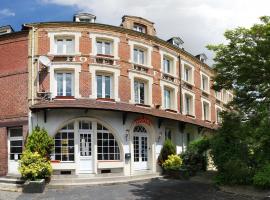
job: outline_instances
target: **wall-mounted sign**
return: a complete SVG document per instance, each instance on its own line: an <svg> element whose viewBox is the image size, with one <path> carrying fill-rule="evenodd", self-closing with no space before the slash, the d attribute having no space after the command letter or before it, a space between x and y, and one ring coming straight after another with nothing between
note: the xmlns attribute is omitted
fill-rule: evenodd
<svg viewBox="0 0 270 200"><path fill-rule="evenodd" d="M144 117L139 117L141 118L137 118L134 122L136 124L145 124L150 126L152 123L153 122L149 119Z"/></svg>

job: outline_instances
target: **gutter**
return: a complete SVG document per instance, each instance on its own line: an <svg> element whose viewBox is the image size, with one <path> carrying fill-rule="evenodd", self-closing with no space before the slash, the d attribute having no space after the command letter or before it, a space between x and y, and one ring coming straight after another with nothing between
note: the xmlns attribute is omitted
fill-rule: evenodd
<svg viewBox="0 0 270 200"><path fill-rule="evenodd" d="M182 70L181 65L181 58L180 53L178 57L179 65L179 90L180 96L179 94L180 104L180 112L182 115L183 109L183 104L182 99L183 101L182 96L182 73L181 68Z"/></svg>

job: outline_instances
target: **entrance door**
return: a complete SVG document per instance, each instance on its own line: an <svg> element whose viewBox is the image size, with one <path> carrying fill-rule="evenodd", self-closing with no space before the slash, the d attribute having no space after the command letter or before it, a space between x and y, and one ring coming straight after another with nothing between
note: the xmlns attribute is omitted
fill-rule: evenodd
<svg viewBox="0 0 270 200"><path fill-rule="evenodd" d="M134 129L133 143L134 153L134 169L137 170L144 170L148 169L148 135L146 129L142 126L136 126Z"/></svg>
<svg viewBox="0 0 270 200"><path fill-rule="evenodd" d="M80 138L80 173L92 173L93 169L92 160L92 132L88 131L79 131Z"/></svg>
<svg viewBox="0 0 270 200"><path fill-rule="evenodd" d="M11 174L18 174L19 172L18 173L19 162L18 162L21 156L23 148L23 134L22 127L16 127L12 128L9 128L8 131L8 173Z"/></svg>

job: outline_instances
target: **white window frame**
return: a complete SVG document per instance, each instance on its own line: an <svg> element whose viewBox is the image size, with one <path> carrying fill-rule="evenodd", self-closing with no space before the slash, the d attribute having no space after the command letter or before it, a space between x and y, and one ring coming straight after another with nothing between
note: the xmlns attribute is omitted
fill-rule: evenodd
<svg viewBox="0 0 270 200"><path fill-rule="evenodd" d="M56 70L55 73L55 79L56 91L56 96L67 96L66 91L67 85L66 78L66 74L71 74L71 95L68 96L74 96L74 71L60 70ZM63 83L62 88L63 86L63 95L58 95L57 93L58 93L57 91L58 87L57 89L58 84L57 79L57 74L63 74Z"/></svg>
<svg viewBox="0 0 270 200"><path fill-rule="evenodd" d="M145 87L145 99L146 97L145 105L149 105L149 106L153 107L152 100L152 95L153 79L152 77L147 75L141 74L134 72L130 71L129 73L129 77L131 84L131 88L130 86L131 92L131 96L130 103L132 104L136 104L135 99L134 84L134 80L137 79L143 80L147 83Z"/></svg>
<svg viewBox="0 0 270 200"><path fill-rule="evenodd" d="M147 50L137 46L134 46L133 51L133 60L134 58L133 63L135 64L142 65L146 65L147 61L146 54L147 56ZM139 62L140 58L140 56L139 56L140 54L137 54L137 62L135 62L135 58L134 56L135 50L143 54L143 63L141 63Z"/></svg>
<svg viewBox="0 0 270 200"><path fill-rule="evenodd" d="M51 55L81 55L81 52L79 50L81 33L79 32L60 31L58 32L49 32L48 35L50 42L50 50L48 54ZM57 54L57 52L56 39L60 39L61 38L74 38L74 53L70 54L64 54L66 53L61 54Z"/></svg>
<svg viewBox="0 0 270 200"><path fill-rule="evenodd" d="M93 45L96 45L97 55L98 53L97 43L100 42L102 43L102 52L98 54L107 55L114 56L113 41L107 39L101 38L97 38L95 44ZM106 53L105 47L105 43L110 43L110 54L106 54L105 51Z"/></svg>
<svg viewBox="0 0 270 200"><path fill-rule="evenodd" d="M118 89L119 91L119 82L120 72L120 68L115 67L92 65L93 64L89 65L89 71L91 74L91 78L92 94L90 94L89 98L94 99L98 98L97 97L97 87L96 78L96 74L102 74L100 73L109 74L112 76L112 91L111 98L115 100L116 101L120 101L119 94Z"/></svg>
<svg viewBox="0 0 270 200"><path fill-rule="evenodd" d="M221 101L222 99L222 92L220 91L215 91L215 95L216 99Z"/></svg>
<svg viewBox="0 0 270 200"><path fill-rule="evenodd" d="M211 121L211 102L210 101L203 98L201 98L202 113L202 120ZM204 114L205 116L204 109L204 103L207 103L209 107L209 111L208 116L210 118L206 119L205 120Z"/></svg>
<svg viewBox="0 0 270 200"><path fill-rule="evenodd" d="M187 115L191 115L195 117L193 118L196 118L195 107L195 95L194 93L184 89L182 89L182 93L183 105L183 114ZM188 95L192 97L192 113L187 113L186 104L186 100L185 95Z"/></svg>
<svg viewBox="0 0 270 200"><path fill-rule="evenodd" d="M102 97L96 97L99 98L109 98L107 97L106 96L106 91L105 93L106 87L105 77L108 76L110 77L110 95L109 99L112 99L113 95L113 74L106 73L102 72L97 72L96 75L96 85L97 83L97 76L101 76L102 78ZM97 91L96 92L97 94Z"/></svg>
<svg viewBox="0 0 270 200"><path fill-rule="evenodd" d="M174 56L173 54L163 50L160 50L161 60L161 71L164 73L169 74L176 77L177 76L176 73L177 58L175 54ZM170 61L170 66L171 68L169 73L165 72L164 67L164 65L163 60L166 59Z"/></svg>
<svg viewBox="0 0 270 200"><path fill-rule="evenodd" d="M134 86L133 84L134 90L134 99L136 104L143 104L147 105L148 102L147 101L148 97L147 99L147 83L148 85L147 81L140 79L135 79L134 82ZM143 102L141 102L141 98L140 93L141 93L141 89L142 88L138 87L138 99L136 102L136 97L135 92L136 94L135 86L135 82L140 83L138 84L143 84L144 88L143 86L144 97Z"/></svg>
<svg viewBox="0 0 270 200"><path fill-rule="evenodd" d="M74 74L74 83L73 81L74 89L74 93L73 93L75 98L80 98L81 96L79 90L79 74L81 71L81 65L79 64L72 64L66 63L68 64L51 64L53 65L49 68L50 74L50 91L52 95L52 98L55 98L57 95L57 87L55 77L55 73L58 71L72 71Z"/></svg>
<svg viewBox="0 0 270 200"><path fill-rule="evenodd" d="M165 88L169 89L170 91L171 89L171 109L170 107L169 109L177 111L178 113L178 100L177 96L179 89L177 85L169 83L168 82L164 80L160 80L161 93L162 103L161 108L163 109L168 109L168 108L166 108L165 104L164 89Z"/></svg>
<svg viewBox="0 0 270 200"><path fill-rule="evenodd" d="M12 127L8 128L8 160L11 161L15 161L20 160L20 158L18 154L18 159L11 159L11 142L14 141L22 141L22 152L19 154L22 154L24 145L23 129L23 127L22 126L18 126L16 127ZM11 137L10 134L10 130L13 129L21 129L22 133L22 135L21 136L17 136ZM21 147L19 146L14 146L17 147Z"/></svg>
<svg viewBox="0 0 270 200"><path fill-rule="evenodd" d="M146 27L144 25L136 24L137 23L133 24L133 30L138 32L145 33L146 33ZM141 27L141 31L140 29Z"/></svg>
<svg viewBox="0 0 270 200"><path fill-rule="evenodd" d="M54 44L56 49L55 50L55 54L60 55L67 55L71 54L71 55L75 53L75 39L74 37L66 36L61 36L63 37L55 38L55 44ZM67 50L67 40L71 40L73 43L73 52L69 52L68 54ZM58 40L62 40L63 44L62 45L63 51L62 53L58 53L57 50L58 52Z"/></svg>
<svg viewBox="0 0 270 200"><path fill-rule="evenodd" d="M182 79L183 81L194 86L195 85L194 80L194 75L195 67L193 65L186 61L182 60L181 59L181 63ZM190 81L186 81L185 78L185 68L187 67L191 69L191 79Z"/></svg>
<svg viewBox="0 0 270 200"><path fill-rule="evenodd" d="M206 74L204 72L200 71L201 83L201 90L207 93L208 94L210 94L210 77ZM207 87L205 90L203 87L203 77L207 78Z"/></svg>
<svg viewBox="0 0 270 200"><path fill-rule="evenodd" d="M220 123L218 120L218 114L217 112L219 109L221 113L223 111L222 107L221 107L217 105L215 105L215 112L216 120L216 124L220 124L222 121L221 117L220 119Z"/></svg>
<svg viewBox="0 0 270 200"><path fill-rule="evenodd" d="M135 47L140 49L145 50L145 58L146 62L143 66L150 68L153 68L152 63L152 55L153 47L149 45L139 42L131 40L130 39L128 43L130 47L130 58L129 62L135 64L137 63L134 63L134 52L133 52Z"/></svg>
<svg viewBox="0 0 270 200"><path fill-rule="evenodd" d="M97 48L96 43L98 40L111 41L112 43L112 56L115 58L113 59L120 60L118 52L120 40L119 37L107 34L95 33L90 33L89 36L91 40L92 44L92 50L90 54L92 56L97 56Z"/></svg>

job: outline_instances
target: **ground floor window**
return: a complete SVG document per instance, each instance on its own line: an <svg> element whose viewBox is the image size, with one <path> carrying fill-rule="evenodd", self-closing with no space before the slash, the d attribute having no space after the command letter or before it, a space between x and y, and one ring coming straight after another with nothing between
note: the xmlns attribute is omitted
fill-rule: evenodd
<svg viewBox="0 0 270 200"><path fill-rule="evenodd" d="M55 160L66 161L74 161L74 125L75 124L71 123L61 129L55 136L54 140L55 142L55 150L54 154Z"/></svg>
<svg viewBox="0 0 270 200"><path fill-rule="evenodd" d="M22 127L13 127L8 129L9 137L9 160L19 160L21 156L23 149L23 131Z"/></svg>
<svg viewBox="0 0 270 200"><path fill-rule="evenodd" d="M98 156L98 160L120 160L120 152L118 144L112 133L110 133L108 129L102 125L98 123L97 126L97 138Z"/></svg>

